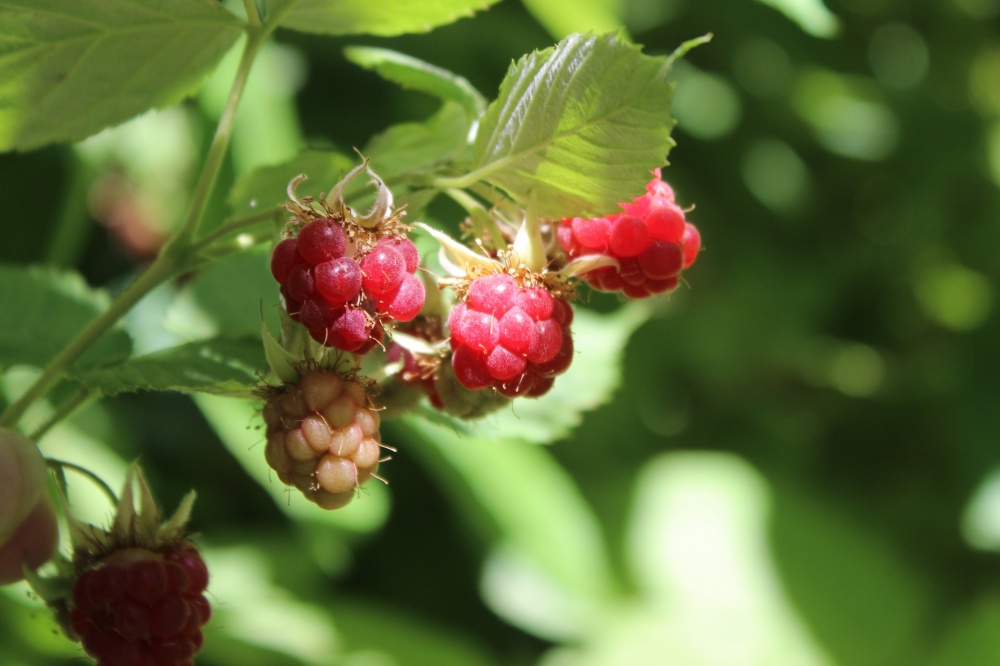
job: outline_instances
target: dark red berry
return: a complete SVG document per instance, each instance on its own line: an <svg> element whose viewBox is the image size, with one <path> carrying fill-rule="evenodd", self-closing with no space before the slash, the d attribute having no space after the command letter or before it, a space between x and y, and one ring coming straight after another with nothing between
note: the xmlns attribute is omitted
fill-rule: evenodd
<svg viewBox="0 0 1000 666"><path fill-rule="evenodd" d="M326 261L344 256L346 246L346 238L340 225L330 219L318 219L304 225L297 236L298 246L298 252L305 261L314 266Z"/></svg>
<svg viewBox="0 0 1000 666"><path fill-rule="evenodd" d="M700 239L696 228L686 221L684 211L675 203L672 189L660 179L657 169L654 178L647 184L647 193L622 205L623 213L601 218L568 218L561 221L556 236L568 259L595 254L604 255L616 261L618 266L600 267L580 276L597 290L623 293L630 298L643 298L668 291L680 282L671 280L693 263L700 248Z"/></svg>
<svg viewBox="0 0 1000 666"><path fill-rule="evenodd" d="M347 257L340 257L317 265L314 270L315 289L331 306L339 306L353 300L361 290L362 284L362 271L357 262Z"/></svg>
<svg viewBox="0 0 1000 666"><path fill-rule="evenodd" d="M272 253L270 266L273 276L279 284L285 284L291 271L297 263L302 261L297 252L297 240L293 238L286 238L279 243L274 249Z"/></svg>
<svg viewBox="0 0 1000 666"><path fill-rule="evenodd" d="M157 552L135 546L113 551L91 569L85 571L76 578L71 597L71 628L80 639L85 651L97 661L98 666L183 666L189 663L202 646L201 628L210 617L210 606L203 594L208 582L208 571L198 551L187 541Z"/></svg>

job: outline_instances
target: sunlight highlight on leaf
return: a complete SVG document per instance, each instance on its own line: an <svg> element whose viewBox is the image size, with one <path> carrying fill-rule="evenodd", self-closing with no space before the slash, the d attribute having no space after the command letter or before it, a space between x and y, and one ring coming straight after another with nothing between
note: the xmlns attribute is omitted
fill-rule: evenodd
<svg viewBox="0 0 1000 666"><path fill-rule="evenodd" d="M192 92L242 32L238 19L217 4L196 0L175 0L160 8L143 0L96 0L84 3L73 0L1 0L0 9L0 96L5 100L0 112L0 150L29 150L52 142L75 141L152 108L174 104Z"/></svg>
<svg viewBox="0 0 1000 666"><path fill-rule="evenodd" d="M675 121L669 115L673 87L667 81L669 59L644 55L638 47L624 43L618 35L589 36L573 34L553 48L526 56L513 65L501 85L500 93L481 120L474 146L473 172L452 185L464 186L482 180L495 184L524 205L531 197L540 215L558 217L606 213L643 190L651 169L662 165L673 143L669 135Z"/></svg>
<svg viewBox="0 0 1000 666"><path fill-rule="evenodd" d="M425 0L417 3L407 0L381 0L377 2L369 0L276 0L274 12L287 5L294 5L281 19L281 26L294 30L332 35L363 34L390 36L412 33L427 32L438 26L445 25L465 17L470 17L477 11L486 9L499 0Z"/></svg>
<svg viewBox="0 0 1000 666"><path fill-rule="evenodd" d="M796 23L805 32L816 37L833 38L839 33L841 26L839 18L828 9L821 0L757 0L772 7Z"/></svg>

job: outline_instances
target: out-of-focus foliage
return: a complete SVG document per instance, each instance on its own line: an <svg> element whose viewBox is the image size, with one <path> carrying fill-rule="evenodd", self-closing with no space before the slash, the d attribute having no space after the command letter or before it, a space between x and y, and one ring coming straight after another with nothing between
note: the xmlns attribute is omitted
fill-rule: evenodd
<svg viewBox="0 0 1000 666"><path fill-rule="evenodd" d="M994 0L904 3L887 0L625 0L577 3L505 0L468 19L422 34L396 38L319 36L286 31L263 53L242 106L224 179L228 185L262 165L292 163L303 148L350 150L400 122L424 123L442 108L439 99L394 85L343 56L344 46L385 47L452 71L491 98L512 61L577 29L607 30L612 19L651 55L664 55L685 39L713 31L715 38L674 68L676 143L664 174L702 233L705 250L674 297L655 303L625 349L619 389L562 440L545 449L510 440L519 406L465 434L422 422L386 421L382 439L399 450L381 471L391 482L329 520L265 475L260 421L246 401L156 394L124 395L90 406L41 441L45 454L86 464L118 486L126 460L139 456L168 508L193 486L200 492L193 524L218 575L216 614L200 664L449 664L640 665L983 666L1000 662L1000 418L998 283L1000 228L1000 3ZM118 290L148 255L194 174L232 76L220 69L191 102L73 146L2 155L5 221L0 257L7 264L50 262L80 269L94 288ZM274 312L275 295L246 271L267 269L262 255L252 254L154 292L126 321L136 352L146 354L191 337L253 334ZM5 665L65 664L82 653L60 637L21 588L0 593L0 637ZM84 517L101 520L102 501L77 480ZM10 371L2 379L7 395L23 391L26 372ZM452 225L458 211L435 201L427 215ZM582 305L606 313L621 304L594 293ZM221 221L233 212L221 195L211 217ZM274 171L276 184L304 169L282 166ZM635 323L618 313L605 319L626 329ZM240 181L253 198L265 181ZM34 424L48 417L45 407L28 414Z"/></svg>

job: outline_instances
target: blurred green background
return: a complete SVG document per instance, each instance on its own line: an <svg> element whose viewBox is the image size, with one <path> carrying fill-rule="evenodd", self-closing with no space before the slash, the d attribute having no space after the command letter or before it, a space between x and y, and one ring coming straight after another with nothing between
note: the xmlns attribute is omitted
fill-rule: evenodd
<svg viewBox="0 0 1000 666"><path fill-rule="evenodd" d="M550 447L513 440L504 424L521 410L488 419L471 435L416 420L388 421L382 439L399 449L383 471L390 481L335 515L324 513L268 480L255 404L232 399L137 393L93 404L50 433L41 445L47 455L83 462L118 486L127 460L139 457L168 510L193 486L199 495L193 524L212 570L215 614L199 664L653 666L984 666L1000 664L1000 330L996 288L1000 265L1000 2L996 0L586 0L506 0L486 11L430 33L391 39L337 39L281 31L259 61L241 108L225 182L258 167L291 159L303 147L360 148L392 123L426 119L438 102L394 86L344 60L342 48L353 43L388 47L456 71L491 99L511 61L577 30L623 28L651 54L666 54L685 39L715 33L676 67L676 146L664 173L703 235L705 250L673 297L591 322L588 353L615 356L624 344L618 389L573 428L562 428ZM79 269L91 284L117 290L147 261L183 205L231 80L231 61L190 101L72 146L0 156L5 216L2 261L54 263ZM254 335L269 287L264 249L153 293L128 319L139 352L217 331ZM0 665L82 664L81 649L60 638L40 606L16 586L0 593ZM93 521L105 520L109 509L79 481L74 500ZM2 378L7 395L21 391L31 371L12 370ZM583 305L607 314L623 304L595 293ZM429 217L446 221L455 212L439 206Z"/></svg>

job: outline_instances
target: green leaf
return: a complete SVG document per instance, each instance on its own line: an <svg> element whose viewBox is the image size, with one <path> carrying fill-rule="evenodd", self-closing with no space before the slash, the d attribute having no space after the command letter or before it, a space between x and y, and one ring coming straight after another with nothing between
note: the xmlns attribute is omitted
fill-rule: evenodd
<svg viewBox="0 0 1000 666"><path fill-rule="evenodd" d="M583 308L577 308L572 327L576 359L565 374L558 376L550 392L538 399L515 400L510 407L478 421L463 422L463 426L471 432L484 436L494 436L545 444L567 437L573 429L580 424L585 414L609 400L620 382L623 353L631 334L649 318L651 310L647 303L632 302L612 314L600 315Z"/></svg>
<svg viewBox="0 0 1000 666"><path fill-rule="evenodd" d="M287 200L286 189L292 178L305 173L309 179L300 186L300 196L310 192L315 196L321 192L328 192L341 178L344 174L356 166L359 160L331 150L306 149L289 161L255 170L237 180L226 200L233 211L233 217L240 217L283 204Z"/></svg>
<svg viewBox="0 0 1000 666"><path fill-rule="evenodd" d="M279 324L278 308L279 288L269 269L270 245L259 245L254 248L239 252L211 265L194 281L188 284L171 305L167 313L167 326L189 340L214 337L251 337L259 339L262 317L273 330L278 330Z"/></svg>
<svg viewBox="0 0 1000 666"><path fill-rule="evenodd" d="M265 370L263 350L259 339L216 339L193 342L125 361L118 364L94 369L80 375L79 380L89 388L110 395L126 392L147 391L174 391L192 393L197 392L222 395L250 396L258 381L257 373Z"/></svg>
<svg viewBox="0 0 1000 666"><path fill-rule="evenodd" d="M274 0L272 13L282 11L285 7L292 6L280 19L280 26L298 31L333 35L364 34L387 36L429 31L435 27L451 23L461 18L471 16L478 10L484 10L499 0L424 0L420 2L409 0L381 0L376 2L369 0Z"/></svg>
<svg viewBox="0 0 1000 666"><path fill-rule="evenodd" d="M391 182L393 178L409 173L427 171L436 164L456 156L466 147L470 124L468 117L458 104L447 102L430 119L422 123L402 123L391 127L384 132L374 137L362 152L370 158L372 167L385 181Z"/></svg>
<svg viewBox="0 0 1000 666"><path fill-rule="evenodd" d="M671 62L668 58L645 56L639 47L627 44L615 35L594 36L573 34L552 48L526 56L513 65L501 85L499 98L490 105L480 123L474 146L473 172L451 184L467 185L482 179L498 186L523 205L533 200L539 215L559 217L607 213L643 191L651 169L662 165L673 143L669 135L675 122L669 115L673 87L667 80Z"/></svg>
<svg viewBox="0 0 1000 666"><path fill-rule="evenodd" d="M404 664L408 666L487 666L496 662L482 646L465 637L453 627L441 626L432 623L429 618L405 613L398 607L376 604L368 600L333 600L328 606L334 625L342 635L346 650L353 653L382 654L382 659L375 657L377 661L388 664Z"/></svg>
<svg viewBox="0 0 1000 666"><path fill-rule="evenodd" d="M989 595L977 601L974 606L966 610L948 624L943 638L933 651L928 663L932 666L995 666L1000 652L1000 600L994 595Z"/></svg>
<svg viewBox="0 0 1000 666"><path fill-rule="evenodd" d="M190 94L242 33L239 19L210 0L174 0L168 3L153 3L143 0L0 0L0 150L28 150L53 142L78 140L154 107L170 106Z"/></svg>
<svg viewBox="0 0 1000 666"><path fill-rule="evenodd" d="M779 486L774 495L771 538L774 556L789 597L796 605L815 637L840 664L867 666L907 663L908 648L919 640L929 614L930 600L922 582L882 538L803 492Z"/></svg>
<svg viewBox="0 0 1000 666"><path fill-rule="evenodd" d="M67 345L85 326L108 306L110 300L105 292L90 288L79 274L69 271L59 271L50 268L0 265L0 310L3 314L4 325L0 327L0 367L21 364L43 367ZM74 370L127 358L131 351L131 339L123 329L114 328L97 340L73 366Z"/></svg>
<svg viewBox="0 0 1000 666"><path fill-rule="evenodd" d="M776 582L765 539L769 489L765 479L743 460L731 454L712 452L673 452L654 457L638 475L625 549L638 591L616 604L606 604L572 647L557 650L561 658L544 660L569 666L624 664L631 666L659 666L666 664L709 666L833 666L820 647L813 642Z"/></svg>
<svg viewBox="0 0 1000 666"><path fill-rule="evenodd" d="M364 68L373 70L381 76L404 87L426 93L446 101L455 102L462 106L471 117L476 118L482 115L486 107L486 99L463 77L415 58L391 50L373 47L353 46L343 49L347 59Z"/></svg>
<svg viewBox="0 0 1000 666"><path fill-rule="evenodd" d="M607 562L604 540L592 511L569 476L544 448L491 436L462 436L449 427L432 424L424 419L403 417L407 436L419 439L420 446L413 446L410 451L421 456L442 487L452 495L452 505L466 512L472 524L488 530L483 536L495 543L530 560L550 578L578 598L602 599L613 588L613 578Z"/></svg>

